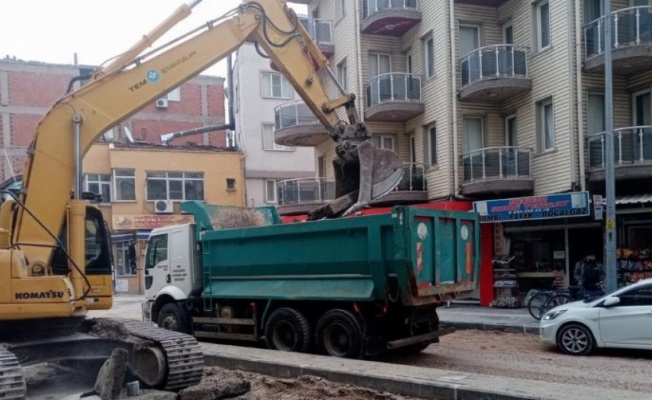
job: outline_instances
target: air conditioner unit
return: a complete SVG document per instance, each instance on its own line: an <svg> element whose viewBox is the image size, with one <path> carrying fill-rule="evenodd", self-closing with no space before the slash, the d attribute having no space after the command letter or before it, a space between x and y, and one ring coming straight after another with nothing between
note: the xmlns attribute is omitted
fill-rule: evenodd
<svg viewBox="0 0 652 400"><path fill-rule="evenodd" d="M158 200L153 203L155 204L154 205L155 213L173 213L173 202L169 200Z"/></svg>
<svg viewBox="0 0 652 400"><path fill-rule="evenodd" d="M164 109L168 108L168 99L166 98L161 98L155 101L157 102L155 103L157 108Z"/></svg>

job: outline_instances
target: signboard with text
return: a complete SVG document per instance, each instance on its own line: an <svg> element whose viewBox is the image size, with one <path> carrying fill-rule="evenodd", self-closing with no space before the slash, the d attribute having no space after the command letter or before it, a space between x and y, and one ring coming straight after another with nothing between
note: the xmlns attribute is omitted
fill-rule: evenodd
<svg viewBox="0 0 652 400"><path fill-rule="evenodd" d="M172 225L193 223L195 218L191 215L167 215L145 214L135 214L131 215L113 215L113 229L152 229L160 227Z"/></svg>
<svg viewBox="0 0 652 400"><path fill-rule="evenodd" d="M588 192L576 192L570 193L496 200L480 201L473 203L474 211L479 214L481 223L507 222L512 222L528 220L536 220L557 218L578 217L589 216L591 212L589 204L589 199Z"/></svg>

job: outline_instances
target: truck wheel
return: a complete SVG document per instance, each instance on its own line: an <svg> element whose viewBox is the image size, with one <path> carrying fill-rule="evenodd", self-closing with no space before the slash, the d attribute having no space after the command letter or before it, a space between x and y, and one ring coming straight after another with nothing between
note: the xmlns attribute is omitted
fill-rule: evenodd
<svg viewBox="0 0 652 400"><path fill-rule="evenodd" d="M184 333L189 333L189 321L187 312L174 303L168 303L163 306L159 312L157 322L159 327L169 330Z"/></svg>
<svg viewBox="0 0 652 400"><path fill-rule="evenodd" d="M279 308L271 314L266 324L265 331L265 340L268 348L277 350L293 352L308 352L311 346L312 334L310 324L305 316L297 310L290 308Z"/></svg>
<svg viewBox="0 0 652 400"><path fill-rule="evenodd" d="M357 317L349 311L337 309L326 312L318 321L316 331L316 341L320 353L343 358L352 358L356 359L363 358L364 352L363 326Z"/></svg>

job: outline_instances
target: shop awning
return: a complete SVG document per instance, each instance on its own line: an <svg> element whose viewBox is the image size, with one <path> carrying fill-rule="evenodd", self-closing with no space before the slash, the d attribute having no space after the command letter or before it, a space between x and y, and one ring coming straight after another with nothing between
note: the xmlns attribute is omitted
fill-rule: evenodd
<svg viewBox="0 0 652 400"><path fill-rule="evenodd" d="M637 195L617 197L616 200L616 205L626 205L641 204L652 203L652 194L643 194L641 195Z"/></svg>
<svg viewBox="0 0 652 400"><path fill-rule="evenodd" d="M150 234L151 230L137 230L139 231L123 232L117 232L111 234L111 239L113 243L122 242L127 242L135 239L138 240L144 241L148 239Z"/></svg>

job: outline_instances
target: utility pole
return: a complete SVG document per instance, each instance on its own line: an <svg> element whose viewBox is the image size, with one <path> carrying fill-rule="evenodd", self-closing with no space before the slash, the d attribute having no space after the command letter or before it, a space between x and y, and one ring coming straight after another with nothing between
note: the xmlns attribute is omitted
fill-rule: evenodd
<svg viewBox="0 0 652 400"><path fill-rule="evenodd" d="M606 205L605 234L605 261L607 291L610 292L617 289L616 256L616 223L615 200L614 144L613 99L612 47L612 29L611 0L603 0L604 20L604 37L605 42L604 47L605 83L605 125L606 153L605 158L606 162L605 173Z"/></svg>

